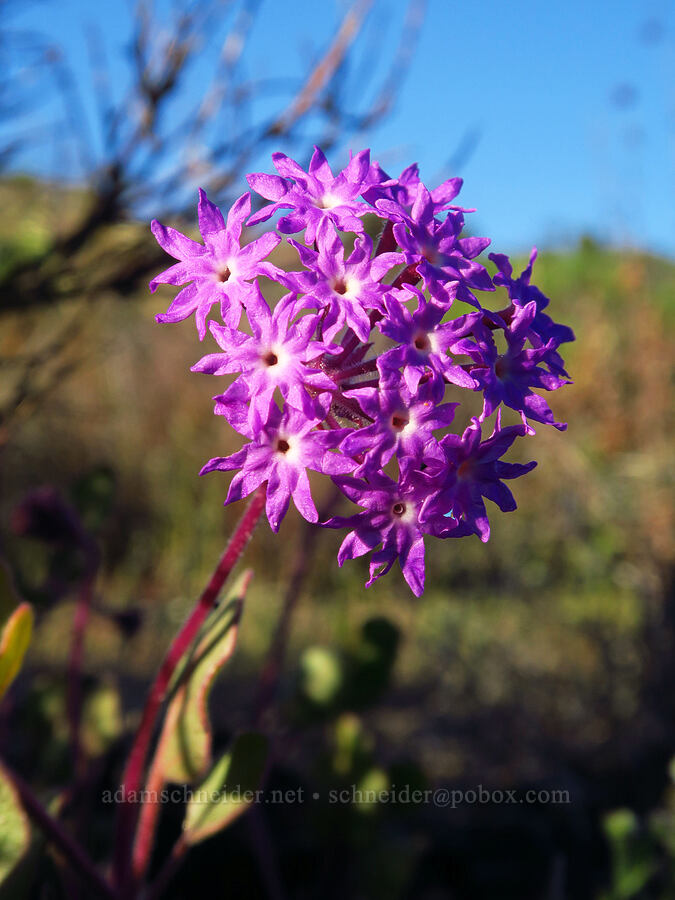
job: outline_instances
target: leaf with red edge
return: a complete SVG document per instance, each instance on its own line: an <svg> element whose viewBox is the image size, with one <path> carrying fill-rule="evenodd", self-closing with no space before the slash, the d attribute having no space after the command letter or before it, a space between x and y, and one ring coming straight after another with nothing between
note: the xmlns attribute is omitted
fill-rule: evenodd
<svg viewBox="0 0 675 900"><path fill-rule="evenodd" d="M153 764L154 780L163 782L190 783L203 775L210 765L212 736L208 707L208 697L216 676L234 652L245 595L253 573L248 569L237 580L217 613L208 620L194 651L179 676L174 693L169 703Z"/></svg>

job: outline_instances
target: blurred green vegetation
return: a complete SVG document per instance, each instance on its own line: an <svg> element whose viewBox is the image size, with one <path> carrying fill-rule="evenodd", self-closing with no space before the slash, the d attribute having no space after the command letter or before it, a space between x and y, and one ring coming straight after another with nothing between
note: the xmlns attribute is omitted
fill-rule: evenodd
<svg viewBox="0 0 675 900"><path fill-rule="evenodd" d="M367 785L426 784L564 787L572 793L570 808L387 811L320 807L319 812L275 811L270 826L295 862L326 852L323 894L306 873L292 896L330 896L340 850L346 855L342 896L366 897L675 898L675 797L667 766L675 753L673 554L673 343L675 266L667 261L582 240L574 250L541 252L533 279L552 300L552 315L574 328L578 342L563 349L574 384L549 397L557 418L570 424L566 434L540 426L536 437L515 445L512 460L540 460L536 470L513 485L519 510L506 515L493 508L492 538L427 543L427 590L421 601L412 597L396 570L365 592L365 562L337 566L338 533L322 532L294 618L279 702L269 716L272 732L293 735L277 754L272 784ZM12 513L30 489L55 485L96 538L104 558L87 643L86 746L110 779L118 770L122 725L131 726L146 684L171 637L205 582L241 509L223 509L227 478L197 475L206 459L234 451L238 437L210 410L215 380L188 371L209 346L200 346L191 323L158 327L152 317L168 303L169 290L121 299L103 292L94 299L2 318L0 355L32 351L73 315L78 319L78 334L65 350L73 364L68 376L46 386L38 404L27 403L1 437L0 522L3 549L21 594L36 606L36 635L3 720L13 735L4 750L46 788L69 777L62 686L80 564L57 547L17 535ZM277 537L261 526L244 561L254 569L236 655L214 692L213 716L222 737L248 725L260 672L306 527L292 511ZM24 260L44 248L43 217L54 196L40 197L30 183L27 214L16 228L0 225L0 250ZM238 825L217 853L234 859L245 830ZM95 849L109 823L102 815L89 837ZM318 506L331 488L316 481ZM200 856L205 885L214 865ZM290 252L279 250L278 263L293 264ZM146 229L125 224L125 239Z"/></svg>

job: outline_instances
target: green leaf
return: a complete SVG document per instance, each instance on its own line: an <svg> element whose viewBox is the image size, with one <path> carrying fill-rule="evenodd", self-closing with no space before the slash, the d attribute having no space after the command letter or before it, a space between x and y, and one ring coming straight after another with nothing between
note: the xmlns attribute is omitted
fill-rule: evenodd
<svg viewBox="0 0 675 900"><path fill-rule="evenodd" d="M637 832L639 825L637 817L633 811L629 809L617 809L607 814L604 819L603 824L605 832L612 843L628 840L631 836Z"/></svg>
<svg viewBox="0 0 675 900"><path fill-rule="evenodd" d="M264 776L268 753L268 741L265 736L254 733L246 733L237 737L230 751L219 760L206 778L193 793L187 807L183 828L185 840L191 845L198 843L222 830L247 810L255 800Z"/></svg>
<svg viewBox="0 0 675 900"><path fill-rule="evenodd" d="M377 767L373 767L367 771L359 782L356 787L356 795L355 807L358 812L366 814L370 814L376 811L382 795L388 791L390 784L389 779L385 771Z"/></svg>
<svg viewBox="0 0 675 900"><path fill-rule="evenodd" d="M169 703L153 765L154 776L165 782L190 783L201 777L210 765L212 736L208 707L208 697L217 674L232 655L236 645L243 601L253 573L248 569L234 584L226 600L209 621L192 655L180 674L173 696Z"/></svg>
<svg viewBox="0 0 675 900"><path fill-rule="evenodd" d="M21 603L10 616L4 626L0 640L0 699L4 695L21 668L24 656L31 639L34 618L32 607L26 603Z"/></svg>
<svg viewBox="0 0 675 900"><path fill-rule="evenodd" d="M30 842L30 827L16 791L9 777L0 765L0 885L4 882L27 850Z"/></svg>
<svg viewBox="0 0 675 900"><path fill-rule="evenodd" d="M118 691L112 684L101 684L89 693L85 701L82 713L81 739L88 756L93 757L99 756L109 749L122 732L123 728L121 699Z"/></svg>
<svg viewBox="0 0 675 900"><path fill-rule="evenodd" d="M334 751L332 761L333 771L343 778L350 775L355 779L360 772L364 771L371 766L373 747L373 737L367 733L360 718L352 713L344 713L336 720L334 728Z"/></svg>
<svg viewBox="0 0 675 900"><path fill-rule="evenodd" d="M313 646L306 649L302 655L300 662L300 690L305 699L318 706L329 706L336 701L343 683L343 674L341 661L339 657L332 649L320 646Z"/></svg>
<svg viewBox="0 0 675 900"><path fill-rule="evenodd" d="M657 849L638 816L631 809L617 809L606 815L603 824L610 846L612 861L612 887L611 896L617 900L631 900L639 895L658 868Z"/></svg>

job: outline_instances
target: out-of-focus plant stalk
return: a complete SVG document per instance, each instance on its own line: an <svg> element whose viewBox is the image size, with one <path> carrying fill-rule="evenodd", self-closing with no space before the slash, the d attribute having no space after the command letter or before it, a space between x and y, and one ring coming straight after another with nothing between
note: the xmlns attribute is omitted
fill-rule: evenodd
<svg viewBox="0 0 675 900"><path fill-rule="evenodd" d="M285 592L281 610L258 684L252 719L253 727L259 727L266 713L273 703L280 678L291 629L291 622L311 561L319 536L324 532L313 523L307 523L300 535L290 579ZM325 505L319 512L319 522L329 518L342 495L339 489L335 488Z"/></svg>
<svg viewBox="0 0 675 900"><path fill-rule="evenodd" d="M74 618L67 678L67 699L66 703L73 768L76 778L81 777L84 761L80 734L82 710L82 670L85 636L90 617L96 573L96 567L86 575L80 589Z"/></svg>
<svg viewBox="0 0 675 900"><path fill-rule="evenodd" d="M3 771L16 790L25 812L50 843L60 852L73 872L93 891L93 895L104 900L115 900L116 895L112 888L98 871L81 846L45 808L29 786L19 775L2 763Z"/></svg>
<svg viewBox="0 0 675 900"><path fill-rule="evenodd" d="M146 761L157 719L173 674L214 605L225 581L241 556L265 507L266 483L263 483L254 493L227 546L209 582L192 612L171 644L148 695L140 724L125 767L121 784L122 798L118 811L114 866L115 884L120 898L134 897L135 889L131 859L135 831L141 807L135 801L135 796L142 788ZM149 856L152 848L149 844L143 851ZM145 868L145 861L141 859L140 863Z"/></svg>
<svg viewBox="0 0 675 900"><path fill-rule="evenodd" d="M323 533L321 529L312 523L306 523L300 534L290 578L285 592L281 610L258 684L251 722L252 728L259 728L274 702L282 670L286 649L290 635L292 618L319 538ZM171 880L181 866L189 847L182 834L178 839L151 886L148 895L149 900L159 900ZM319 514L319 521L328 518L342 495L337 487ZM148 859L140 853L138 843L134 849L134 868L139 874L147 868ZM149 790L158 787L147 782ZM154 828L155 815L147 817L152 819ZM146 851L148 855L152 848L148 847Z"/></svg>

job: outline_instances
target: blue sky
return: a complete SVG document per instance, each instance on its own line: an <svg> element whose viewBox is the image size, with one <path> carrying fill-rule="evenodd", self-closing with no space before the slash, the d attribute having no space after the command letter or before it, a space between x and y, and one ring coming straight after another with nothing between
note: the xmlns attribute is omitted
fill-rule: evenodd
<svg viewBox="0 0 675 900"><path fill-rule="evenodd" d="M583 232L607 243L634 246L675 256L675 7L664 0L536 2L532 0L484 0L479 4L429 0L419 42L393 115L369 134L359 136L355 149L367 144L389 171L397 172L411 161L418 161L426 183L457 173L466 179L460 201L479 210L470 220L472 231L492 235L494 248L511 251L573 243ZM246 61L247 71L263 77L300 76L309 59L327 45L348 4L334 0L292 0L283 4L262 0ZM17 23L37 29L63 46L78 79L87 80L90 71L84 47L84 29L94 18L91 5L81 0L27 4ZM397 43L406 8L405 0L376 0L357 49L367 54L380 47L371 67L380 74ZM123 53L131 19L130 8L105 0L96 6L96 21L104 37L115 83L122 87L127 76ZM198 98L203 74L197 66L191 81L192 97ZM34 168L45 168L44 158L23 161Z"/></svg>

